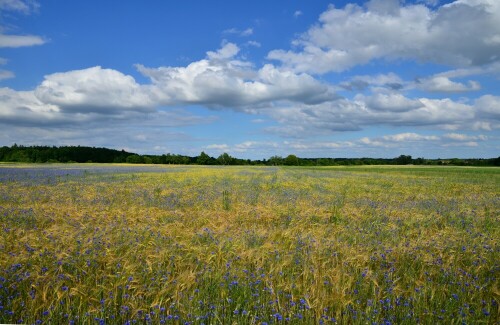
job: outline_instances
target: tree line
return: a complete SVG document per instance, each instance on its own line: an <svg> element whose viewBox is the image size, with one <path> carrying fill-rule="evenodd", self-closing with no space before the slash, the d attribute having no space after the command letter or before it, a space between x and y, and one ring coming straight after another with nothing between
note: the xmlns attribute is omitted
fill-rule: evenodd
<svg viewBox="0 0 500 325"><path fill-rule="evenodd" d="M393 158L300 158L293 154L283 157L275 155L267 159L258 160L240 159L225 153L213 158L204 152L195 157L175 154L149 155L141 155L121 150L81 146L24 146L15 144L9 147L5 146L0 147L0 162L49 163L69 163L73 162L80 163L92 162L101 163L161 164L212 165L244 165L293 166L324 166L347 165L445 165L468 166L500 166L500 157L485 159L479 158L461 159L457 158L445 159L436 159L414 158L409 155L403 155Z"/></svg>

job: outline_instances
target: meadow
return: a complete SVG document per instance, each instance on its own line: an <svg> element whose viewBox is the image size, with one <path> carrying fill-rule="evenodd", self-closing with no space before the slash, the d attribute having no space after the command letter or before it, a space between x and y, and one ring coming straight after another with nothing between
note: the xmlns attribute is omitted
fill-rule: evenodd
<svg viewBox="0 0 500 325"><path fill-rule="evenodd" d="M87 164L35 165L1 164L0 172L0 323L55 324L425 324L498 324L500 320L500 168L430 167L238 167L98 165Z"/></svg>

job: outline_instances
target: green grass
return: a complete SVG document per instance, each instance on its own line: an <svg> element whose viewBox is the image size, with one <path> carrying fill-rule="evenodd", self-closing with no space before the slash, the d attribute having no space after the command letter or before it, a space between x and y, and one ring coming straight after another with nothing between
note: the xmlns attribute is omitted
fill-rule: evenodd
<svg viewBox="0 0 500 325"><path fill-rule="evenodd" d="M68 166L68 174L44 174L45 167L26 165L13 177L14 170L0 169L0 225L0 323L104 323L229 324L314 324L321 323L356 324L389 323L398 324L495 324L499 322L500 226L500 170L496 168L390 166L330 167L307 168L159 166L146 170L81 164Z"/></svg>

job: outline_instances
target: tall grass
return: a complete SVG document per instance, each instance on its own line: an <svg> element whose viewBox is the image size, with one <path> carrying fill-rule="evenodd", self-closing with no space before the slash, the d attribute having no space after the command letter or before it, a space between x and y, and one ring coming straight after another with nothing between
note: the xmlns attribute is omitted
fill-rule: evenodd
<svg viewBox="0 0 500 325"><path fill-rule="evenodd" d="M454 324L495 324L499 322L500 226L500 170L493 168L349 168L165 167L150 171L113 169L94 171L88 167L86 173L47 174L34 167L41 180L21 168L14 178L15 169L0 170L0 218L0 323L54 324L59 323L96 324L156 323L179 324L311 324L324 323L353 324Z"/></svg>

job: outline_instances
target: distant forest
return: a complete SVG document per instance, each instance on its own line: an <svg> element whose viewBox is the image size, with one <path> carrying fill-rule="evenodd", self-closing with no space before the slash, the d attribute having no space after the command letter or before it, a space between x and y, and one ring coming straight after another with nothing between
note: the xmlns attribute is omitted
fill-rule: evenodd
<svg viewBox="0 0 500 325"><path fill-rule="evenodd" d="M286 157L276 156L261 160L239 159L224 153L217 157L212 157L203 152L193 157L174 154L152 155L143 155L113 149L78 146L24 146L16 144L10 147L0 147L0 162L48 163L69 163L73 162L82 163L90 162L101 163L161 164L212 165L266 165L311 166L358 165L445 165L468 166L500 166L500 157L487 159L472 158L468 159L451 158L447 159L436 159L414 158L409 155L403 155L393 158L300 158L291 154Z"/></svg>

